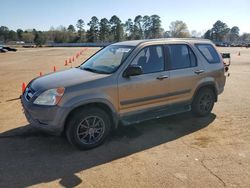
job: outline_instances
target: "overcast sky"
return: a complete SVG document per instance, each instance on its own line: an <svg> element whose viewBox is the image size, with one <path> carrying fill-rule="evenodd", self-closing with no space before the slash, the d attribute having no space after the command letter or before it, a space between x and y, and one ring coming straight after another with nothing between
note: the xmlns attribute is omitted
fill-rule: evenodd
<svg viewBox="0 0 250 188"><path fill-rule="evenodd" d="M162 27L167 31L169 28L170 21L181 20L187 24L189 31L196 30L203 33L208 29L218 20L225 22L229 27L238 26L240 29L240 33L246 32L250 32L250 0L178 0L122 0L124 1L117 0L0 0L0 26L3 25L15 30L19 28L26 29L30 29L35 28L39 30L49 30L51 26L56 27L60 25L67 26L71 24L75 25L77 20L81 18L87 23L92 16L97 16L99 19L105 17L109 19L112 15L116 15L124 22L129 18L133 19L137 15L148 15L157 14L161 17L162 23Z"/></svg>

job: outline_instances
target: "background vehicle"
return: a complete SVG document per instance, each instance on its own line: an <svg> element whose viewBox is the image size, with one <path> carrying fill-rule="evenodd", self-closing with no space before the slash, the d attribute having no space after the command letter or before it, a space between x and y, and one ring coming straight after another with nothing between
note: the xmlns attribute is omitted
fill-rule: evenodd
<svg viewBox="0 0 250 188"><path fill-rule="evenodd" d="M222 58L218 53L211 42L207 40L175 39L162 39L158 40L146 40L122 42L111 45L101 50L87 60L79 67L64 71L40 77L31 81L21 98L25 113L27 118L31 124L42 129L58 134L65 131L69 141L81 149L89 149L100 145L108 135L111 129L117 127L119 123L126 125L192 110L195 115L200 116L204 116L210 113L219 95L223 92L225 83L224 66Z"/></svg>
<svg viewBox="0 0 250 188"><path fill-rule="evenodd" d="M9 47L4 46L0 46L0 52L4 52L3 53L10 51L16 52L17 50L17 49Z"/></svg>
<svg viewBox="0 0 250 188"><path fill-rule="evenodd" d="M3 53L7 52L9 50L4 49L1 45L0 48L0 52Z"/></svg>

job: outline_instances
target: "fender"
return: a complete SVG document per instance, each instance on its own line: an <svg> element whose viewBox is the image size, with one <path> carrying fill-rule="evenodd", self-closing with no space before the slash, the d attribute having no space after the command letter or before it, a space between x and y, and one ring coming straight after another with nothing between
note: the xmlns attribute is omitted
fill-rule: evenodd
<svg viewBox="0 0 250 188"><path fill-rule="evenodd" d="M216 96L215 101L216 102L217 102L218 96L218 90L216 86L215 82L211 81L206 81L201 83L196 87L196 88L194 92L194 94L191 101L192 102L194 98L197 94L199 90L203 87L209 87L213 88L213 89L215 93L215 98Z"/></svg>
<svg viewBox="0 0 250 188"><path fill-rule="evenodd" d="M119 116L117 112L117 110L112 102L111 103L108 96L103 96L99 94L86 94L88 95L83 95L76 97L74 97L70 100L63 104L64 107L67 108L66 113L64 117L64 124L68 116L73 110L77 108L85 105L97 103L102 104L109 108L112 113L112 118L116 129L117 125L118 127Z"/></svg>

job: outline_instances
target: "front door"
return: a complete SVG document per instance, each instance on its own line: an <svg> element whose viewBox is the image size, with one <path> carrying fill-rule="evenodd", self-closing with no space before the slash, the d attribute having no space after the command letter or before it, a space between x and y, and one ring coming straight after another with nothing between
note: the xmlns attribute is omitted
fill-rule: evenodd
<svg viewBox="0 0 250 188"><path fill-rule="evenodd" d="M161 105L164 105L168 103L167 99L169 91L169 73L170 72L166 71L166 66L164 52L164 47L161 45L155 45L151 46L148 46L142 49L133 60L131 63L133 66L133 64L141 66L143 71L143 74L136 76L132 76L128 78L124 78L121 74L118 80L119 104L121 114L126 114L130 112L147 109Z"/></svg>

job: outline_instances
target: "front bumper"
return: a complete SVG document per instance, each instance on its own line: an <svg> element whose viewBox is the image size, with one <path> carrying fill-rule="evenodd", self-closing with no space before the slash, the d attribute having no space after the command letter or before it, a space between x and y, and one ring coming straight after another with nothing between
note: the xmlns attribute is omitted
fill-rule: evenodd
<svg viewBox="0 0 250 188"><path fill-rule="evenodd" d="M58 106L43 106L34 104L31 102L27 101L23 95L21 97L21 101L23 108L24 113L28 121L31 125L44 131L48 132L52 134L59 135L61 134L64 128L64 125L66 118L68 110L65 108Z"/></svg>

